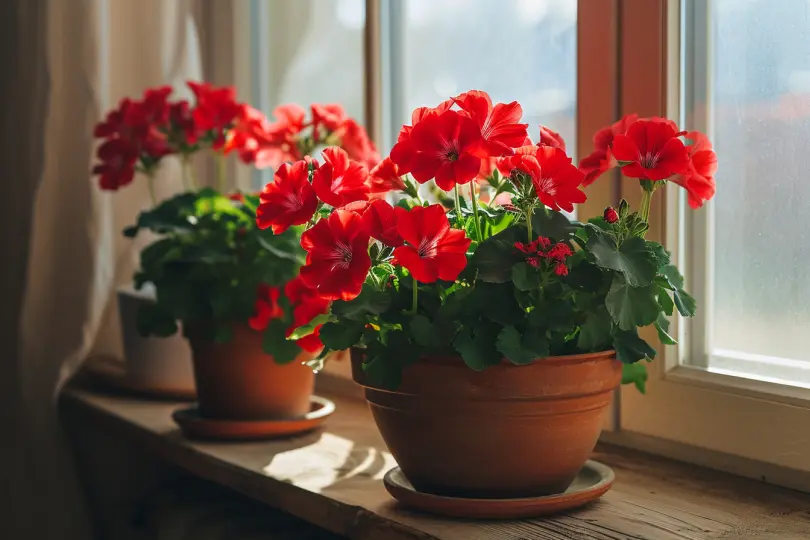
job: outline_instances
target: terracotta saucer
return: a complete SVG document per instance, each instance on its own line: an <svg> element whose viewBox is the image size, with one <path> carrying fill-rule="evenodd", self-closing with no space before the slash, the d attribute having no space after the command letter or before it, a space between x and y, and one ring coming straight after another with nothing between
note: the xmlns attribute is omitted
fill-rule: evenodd
<svg viewBox="0 0 810 540"><path fill-rule="evenodd" d="M127 376L126 367L123 361L109 356L96 356L87 359L83 365L84 370L101 386L129 394L175 400L188 401L196 399L196 390L189 388L179 388L148 385L134 381Z"/></svg>
<svg viewBox="0 0 810 540"><path fill-rule="evenodd" d="M479 499L450 497L417 492L402 473L398 466L391 470L384 476L384 484L389 493L402 504L412 508L439 515L461 518L486 519L516 519L543 516L575 508L597 499L610 489L615 477L613 471L607 466L598 462L589 460L566 491L562 494L525 498L503 499Z"/></svg>
<svg viewBox="0 0 810 540"><path fill-rule="evenodd" d="M312 430L319 426L323 420L334 412L335 406L333 402L328 399L312 395L311 400L311 411L303 417L287 419L245 420L208 419L200 416L196 406L177 410L173 413L172 417L186 436L197 438L224 440L257 440L283 437L297 434Z"/></svg>

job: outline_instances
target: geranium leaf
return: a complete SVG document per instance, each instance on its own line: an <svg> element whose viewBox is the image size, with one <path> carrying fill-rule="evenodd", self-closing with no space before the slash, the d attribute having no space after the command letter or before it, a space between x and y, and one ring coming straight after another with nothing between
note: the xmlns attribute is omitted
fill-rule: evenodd
<svg viewBox="0 0 810 540"><path fill-rule="evenodd" d="M622 367L622 384L634 384L641 394L646 394L646 383L648 376L646 365L641 362L630 364L624 364Z"/></svg>
<svg viewBox="0 0 810 540"><path fill-rule="evenodd" d="M521 291L526 291L538 289L540 286L542 278L539 271L523 261L514 265L512 269L512 280L516 288Z"/></svg>
<svg viewBox="0 0 810 540"><path fill-rule="evenodd" d="M673 301L670 297L668 292L666 288L659 286L658 289L658 293L657 297L659 305L664 313L668 316L672 315L674 311L674 305Z"/></svg>
<svg viewBox="0 0 810 540"><path fill-rule="evenodd" d="M655 321L661 309L656 299L656 288L652 285L640 287L633 287L620 275L616 275L610 289L605 298L605 304L608 311L619 328L623 330L632 330L637 327L649 325Z"/></svg>
<svg viewBox="0 0 810 540"><path fill-rule="evenodd" d="M332 305L332 313L338 316L349 319L358 320L364 320L370 315L377 315L387 311L392 302L392 297L388 292L377 290L366 284L362 288L360 295L350 301L335 301Z"/></svg>
<svg viewBox="0 0 810 540"><path fill-rule="evenodd" d="M331 313L317 315L308 323L296 328L288 338L292 340L296 340L311 334L315 331L315 328L328 322L333 322L338 319Z"/></svg>
<svg viewBox="0 0 810 540"><path fill-rule="evenodd" d="M639 336L637 330L633 329L632 331L615 330L613 334L613 343L618 359L625 364L631 364L644 359L652 360L656 356L656 351L645 341Z"/></svg>
<svg viewBox="0 0 810 540"><path fill-rule="evenodd" d="M426 316L420 314L411 318L409 325L410 334L416 344L428 348L433 347L436 340L434 325Z"/></svg>
<svg viewBox="0 0 810 540"><path fill-rule="evenodd" d="M658 317L654 324L657 330L660 341L664 344L669 345L676 345L678 341L668 333L670 325L670 322L667 318L663 313L659 313Z"/></svg>
<svg viewBox="0 0 810 540"><path fill-rule="evenodd" d="M384 358L384 354L379 354L374 356L362 365L364 373L370 383L384 389L394 390L400 386L402 381L402 368L394 362Z"/></svg>
<svg viewBox="0 0 810 540"><path fill-rule="evenodd" d="M325 347L338 351L349 349L360 341L365 326L362 322L347 320L343 320L336 322L329 322L324 324L321 328L319 336Z"/></svg>
<svg viewBox="0 0 810 540"><path fill-rule="evenodd" d="M286 339L286 324L280 319L273 319L263 333L262 348L265 353L272 356L275 362L279 364L287 364L296 359L301 352L301 348L293 341Z"/></svg>
<svg viewBox="0 0 810 540"><path fill-rule="evenodd" d="M510 226L501 232L490 237L479 244L470 260L470 266L478 272L478 277L484 282L501 283L510 281L512 277L512 267L523 259L513 245L520 240L525 241L524 236L526 232L525 228L517 226Z"/></svg>
<svg viewBox="0 0 810 540"><path fill-rule="evenodd" d="M696 300L682 289L674 291L673 296L675 305L682 316L691 317L695 315L696 311Z"/></svg>
<svg viewBox="0 0 810 540"><path fill-rule="evenodd" d="M547 208L538 208L534 212L531 218L533 234L546 237L559 241L567 241L570 235L575 233L577 228L566 216L559 212L551 210Z"/></svg>
<svg viewBox="0 0 810 540"><path fill-rule="evenodd" d="M580 328L580 333L578 339L577 345L580 350L588 352L596 352L610 348L612 340L611 334L612 322L610 314L604 309L587 310L585 322Z"/></svg>
<svg viewBox="0 0 810 540"><path fill-rule="evenodd" d="M671 254L660 243L652 241L647 241L647 246L650 252L653 256L656 262L657 268L662 268L670 264Z"/></svg>
<svg viewBox="0 0 810 540"><path fill-rule="evenodd" d="M502 355L495 346L497 335L497 326L478 324L475 328L475 335L473 329L467 326L461 328L453 341L453 347L462 357L465 364L476 371L480 371L490 366L498 364L502 360Z"/></svg>
<svg viewBox="0 0 810 540"><path fill-rule="evenodd" d="M529 332L524 336L513 326L507 326L502 329L498 335L496 346L498 350L512 363L518 365L523 365L528 364L540 358L548 356L549 350L549 345L547 340L539 332Z"/></svg>
<svg viewBox="0 0 810 540"><path fill-rule="evenodd" d="M657 266L654 256L647 248L645 241L638 237L630 237L623 241L621 246L617 246L616 241L610 236L606 234L598 234L591 237L588 242L587 247L593 254L599 267L615 270L622 273L631 286L638 287L650 284L656 276Z"/></svg>
<svg viewBox="0 0 810 540"><path fill-rule="evenodd" d="M684 285L684 278L680 273L676 266L670 264L662 267L660 271L661 274L667 281L674 290L679 290L683 289Z"/></svg>

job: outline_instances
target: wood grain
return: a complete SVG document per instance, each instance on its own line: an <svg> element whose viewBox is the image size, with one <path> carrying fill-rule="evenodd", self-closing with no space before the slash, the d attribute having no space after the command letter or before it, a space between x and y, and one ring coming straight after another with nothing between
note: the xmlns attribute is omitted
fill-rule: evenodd
<svg viewBox="0 0 810 540"><path fill-rule="evenodd" d="M125 437L132 445L203 478L213 481L330 531L357 540L380 539L517 540L588 539L605 540L644 539L659 540L744 539L786 540L810 538L810 496L616 447L600 447L594 458L613 467L618 477L613 489L600 501L576 512L551 518L524 521L492 522L449 520L401 509L386 493L380 479L393 464L375 428L366 404L359 401L330 395L338 407L324 430L288 440L244 443L186 441L171 420L171 412L182 404L160 403L100 394L74 387L63 392L61 406L69 419Z"/></svg>

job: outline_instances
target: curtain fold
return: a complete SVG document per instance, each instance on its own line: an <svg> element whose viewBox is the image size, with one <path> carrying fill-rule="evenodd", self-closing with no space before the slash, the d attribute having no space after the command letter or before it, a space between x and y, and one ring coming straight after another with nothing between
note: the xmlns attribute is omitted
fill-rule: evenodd
<svg viewBox="0 0 810 540"><path fill-rule="evenodd" d="M95 146L91 130L100 117L123 96L138 96L147 87L165 83L181 87L187 79L202 79L196 29L192 15L192 0L140 0L136 2L109 0L4 0L0 6L0 42L5 52L4 80L0 81L0 127L4 208L0 215L0 233L5 254L0 276L3 343L8 345L0 363L0 408L9 413L11 431L0 436L0 475L5 505L0 510L0 531L17 533L3 538L90 538L89 526L77 480L58 429L55 402L58 390L91 351L120 352L120 339L114 290L131 279L139 247L120 233L150 201L145 183L137 181L115 194L102 193L90 176ZM167 196L182 188L176 165L169 164L158 181L158 197Z"/></svg>

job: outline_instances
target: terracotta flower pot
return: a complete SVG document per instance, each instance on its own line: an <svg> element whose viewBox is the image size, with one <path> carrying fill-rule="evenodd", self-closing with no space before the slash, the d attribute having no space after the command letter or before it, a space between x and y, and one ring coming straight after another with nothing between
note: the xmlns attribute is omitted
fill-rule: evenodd
<svg viewBox="0 0 810 540"><path fill-rule="evenodd" d="M200 413L203 417L241 420L254 419L290 418L303 416L310 411L314 382L314 372L302 363L312 357L309 353L303 353L293 362L283 365L276 364L271 356L262 351L262 335L246 326L235 326L232 339L228 343L220 344L196 337L191 339L194 372Z"/></svg>
<svg viewBox="0 0 810 540"><path fill-rule="evenodd" d="M468 368L459 357L425 357L404 371L402 385L394 392L370 386L364 376L361 349L352 353L353 378L363 386L377 425L388 447L407 478L417 490L436 494L481 498L529 497L564 492L582 467L595 446L612 393L621 381L621 367L613 351L542 359L525 366L503 363L480 372Z"/></svg>

